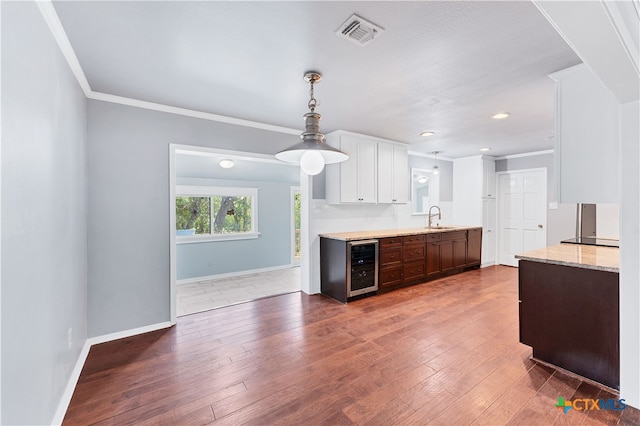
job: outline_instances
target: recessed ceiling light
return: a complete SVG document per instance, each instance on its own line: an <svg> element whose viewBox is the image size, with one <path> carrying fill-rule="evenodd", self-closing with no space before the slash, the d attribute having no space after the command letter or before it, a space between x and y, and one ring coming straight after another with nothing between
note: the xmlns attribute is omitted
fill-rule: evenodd
<svg viewBox="0 0 640 426"><path fill-rule="evenodd" d="M504 119L508 117L509 117L510 114L507 112L501 112L496 114L492 116L491 117L491 118L496 119Z"/></svg>
<svg viewBox="0 0 640 426"><path fill-rule="evenodd" d="M485 152L489 151L492 149L487 147L485 148L481 148L480 151Z"/></svg>
<svg viewBox="0 0 640 426"><path fill-rule="evenodd" d="M427 137L432 136L436 133L432 131L424 131L420 133L420 136Z"/></svg>
<svg viewBox="0 0 640 426"><path fill-rule="evenodd" d="M234 164L233 160L229 159L223 159L219 161L219 165L223 168L228 169L233 167L234 165Z"/></svg>

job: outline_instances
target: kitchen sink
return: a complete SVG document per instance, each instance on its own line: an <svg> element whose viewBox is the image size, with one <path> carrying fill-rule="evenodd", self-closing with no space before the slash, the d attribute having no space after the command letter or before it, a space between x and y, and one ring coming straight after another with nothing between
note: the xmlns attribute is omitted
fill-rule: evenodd
<svg viewBox="0 0 640 426"><path fill-rule="evenodd" d="M453 226L433 226L427 229L431 229L442 230L454 229L457 227Z"/></svg>

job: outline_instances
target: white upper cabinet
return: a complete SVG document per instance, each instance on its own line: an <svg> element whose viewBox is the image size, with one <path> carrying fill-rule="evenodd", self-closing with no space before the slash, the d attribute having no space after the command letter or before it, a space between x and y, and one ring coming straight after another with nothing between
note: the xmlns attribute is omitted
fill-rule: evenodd
<svg viewBox="0 0 640 426"><path fill-rule="evenodd" d="M483 187L482 198L496 198L496 194L495 163L494 159L490 159L482 158L482 166L483 174L482 179Z"/></svg>
<svg viewBox="0 0 640 426"><path fill-rule="evenodd" d="M409 199L409 187L408 150L406 146L397 145L389 143L380 142L377 144L378 152L378 203L406 204Z"/></svg>
<svg viewBox="0 0 640 426"><path fill-rule="evenodd" d="M619 106L616 98L584 64L581 64L555 73L550 76L556 83L556 172L558 201L565 203L619 203L619 174L618 112Z"/></svg>
<svg viewBox="0 0 640 426"><path fill-rule="evenodd" d="M329 204L352 203L377 203L377 143L354 134L346 134L342 132L334 132L327 135L327 143L341 150L349 156L347 161L336 164L326 165L326 200Z"/></svg>

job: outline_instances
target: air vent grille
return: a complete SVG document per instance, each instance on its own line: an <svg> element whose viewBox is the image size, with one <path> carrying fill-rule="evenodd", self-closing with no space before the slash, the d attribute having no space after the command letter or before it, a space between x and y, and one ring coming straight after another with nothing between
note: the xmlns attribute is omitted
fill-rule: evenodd
<svg viewBox="0 0 640 426"><path fill-rule="evenodd" d="M348 20L344 22L336 32L337 35L361 46L368 44L381 34L384 30L383 28L364 19L354 14Z"/></svg>

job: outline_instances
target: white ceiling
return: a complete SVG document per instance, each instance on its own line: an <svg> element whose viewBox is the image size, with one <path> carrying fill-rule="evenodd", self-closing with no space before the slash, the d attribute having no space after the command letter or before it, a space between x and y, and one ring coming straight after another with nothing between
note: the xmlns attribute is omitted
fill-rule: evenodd
<svg viewBox="0 0 640 426"><path fill-rule="evenodd" d="M341 129L409 143L411 150L427 153L436 150L451 158L478 154L481 147L491 147L490 155L498 156L553 148L554 85L546 75L581 62L530 1L501 2L463 1L374 2L185 2L179 1L137 2L65 1L53 3L93 91L302 130L309 89L301 77L309 69L320 71L325 78L316 88L323 133ZM384 33L364 48L338 37L334 32L354 12L384 28ZM512 114L507 120L491 120L490 115L505 110ZM435 130L436 135L427 139L418 135L423 130Z"/></svg>

